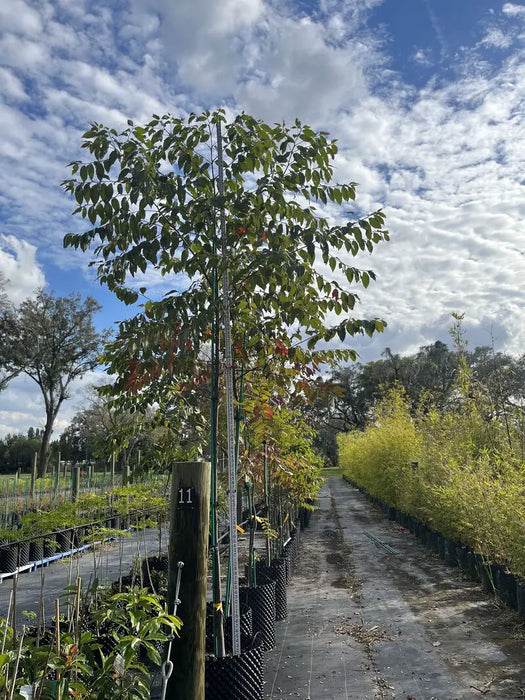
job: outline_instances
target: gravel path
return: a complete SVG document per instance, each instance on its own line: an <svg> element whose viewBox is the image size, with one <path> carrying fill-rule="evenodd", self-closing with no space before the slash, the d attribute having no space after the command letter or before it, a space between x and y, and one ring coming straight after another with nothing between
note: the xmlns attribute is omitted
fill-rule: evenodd
<svg viewBox="0 0 525 700"><path fill-rule="evenodd" d="M404 700L463 700L477 698L496 700L525 697L524 643L525 623L516 614L499 605L477 585L462 578L458 570L448 567L398 525L390 522L355 489L338 477L325 482L310 528L301 534L300 552L292 582L288 589L288 619L277 624L277 647L266 655L266 697L275 699L286 697L315 700L323 698L347 700L389 699Z"/></svg>

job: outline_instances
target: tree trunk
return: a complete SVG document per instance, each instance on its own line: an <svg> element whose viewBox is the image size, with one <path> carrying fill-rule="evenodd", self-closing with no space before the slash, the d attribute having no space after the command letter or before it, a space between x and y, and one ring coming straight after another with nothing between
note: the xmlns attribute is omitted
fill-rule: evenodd
<svg viewBox="0 0 525 700"><path fill-rule="evenodd" d="M49 457L51 436L53 429L54 422L58 409L55 411L46 411L46 424L42 436L39 452L37 474L37 478L43 478L46 474Z"/></svg>

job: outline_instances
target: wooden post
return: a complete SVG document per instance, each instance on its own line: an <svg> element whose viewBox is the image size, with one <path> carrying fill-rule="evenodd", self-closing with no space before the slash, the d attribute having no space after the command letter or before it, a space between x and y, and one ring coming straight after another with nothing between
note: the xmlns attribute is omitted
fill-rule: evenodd
<svg viewBox="0 0 525 700"><path fill-rule="evenodd" d="M122 466L121 479L122 477L122 486L125 486L131 483L131 468L129 464L125 461L123 461Z"/></svg>
<svg viewBox="0 0 525 700"><path fill-rule="evenodd" d="M35 496L35 490L37 474L37 464L38 456L35 451L32 466L31 476L30 495L31 500L34 500Z"/></svg>
<svg viewBox="0 0 525 700"><path fill-rule="evenodd" d="M57 495L59 489L60 479L61 456L61 453L59 450L58 455L58 459L56 467L54 488L55 496Z"/></svg>
<svg viewBox="0 0 525 700"><path fill-rule="evenodd" d="M72 475L71 498L72 502L76 502L78 499L80 488L80 472L81 468L80 465L75 465L72 469Z"/></svg>
<svg viewBox="0 0 525 700"><path fill-rule="evenodd" d="M168 607L171 612L174 608L177 577L177 562L183 562L180 581L178 615L183 621L180 636L176 636L172 644L171 659L174 665L173 672L168 687L167 700L205 700L205 642L209 524L209 513L211 466L209 462L183 462L173 464L171 496L171 522L169 546Z"/></svg>

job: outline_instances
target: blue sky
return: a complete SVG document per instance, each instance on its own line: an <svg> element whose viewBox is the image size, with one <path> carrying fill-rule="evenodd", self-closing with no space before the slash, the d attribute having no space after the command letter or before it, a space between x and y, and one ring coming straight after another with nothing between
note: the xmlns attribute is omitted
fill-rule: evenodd
<svg viewBox="0 0 525 700"><path fill-rule="evenodd" d="M83 225L70 216L73 206L60 188L68 162L78 157L81 132L94 120L122 129L127 119L146 120L153 113L184 113L225 105L232 112L243 110L270 122L298 118L328 132L339 140L337 179L358 181L358 204L364 211L384 207L392 240L360 263L377 271L378 281L363 294L359 314L384 317L389 329L375 340L354 342L364 360L377 358L386 345L396 352L410 352L438 338L446 341L451 311L464 311L471 344L492 344L504 351L522 354L525 340L524 178L525 4L485 0L223 0L6 0L0 6L0 268L9 279L9 295L17 303L43 285L62 295L73 291L97 297L105 308L96 321L104 329L131 312L98 285L84 255L62 249L62 235ZM19 378L0 397L0 434L42 424L41 400L30 384ZM81 402L79 386L59 417L57 432L64 428ZM146 279L160 296L170 288L150 270Z"/></svg>

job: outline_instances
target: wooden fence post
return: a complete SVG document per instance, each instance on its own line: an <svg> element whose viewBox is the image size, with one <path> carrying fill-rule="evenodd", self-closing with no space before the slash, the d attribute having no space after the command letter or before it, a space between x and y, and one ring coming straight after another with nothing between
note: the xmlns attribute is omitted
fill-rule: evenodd
<svg viewBox="0 0 525 700"><path fill-rule="evenodd" d="M168 610L173 611L178 570L177 562L183 562L178 599L179 603L177 613L183 622L180 634L173 640L171 658L174 666L167 693L168 700L205 700L205 645L209 516L211 467L210 462L180 462L173 465L171 494L171 521L169 547Z"/></svg>
<svg viewBox="0 0 525 700"><path fill-rule="evenodd" d="M80 477L81 469L80 465L76 465L72 467L71 477L72 475L71 488L71 499L73 503L77 501L79 496L80 488Z"/></svg>
<svg viewBox="0 0 525 700"><path fill-rule="evenodd" d="M37 475L37 464L38 456L35 451L32 466L31 476L30 489L30 497L33 501L35 497L35 491Z"/></svg>

